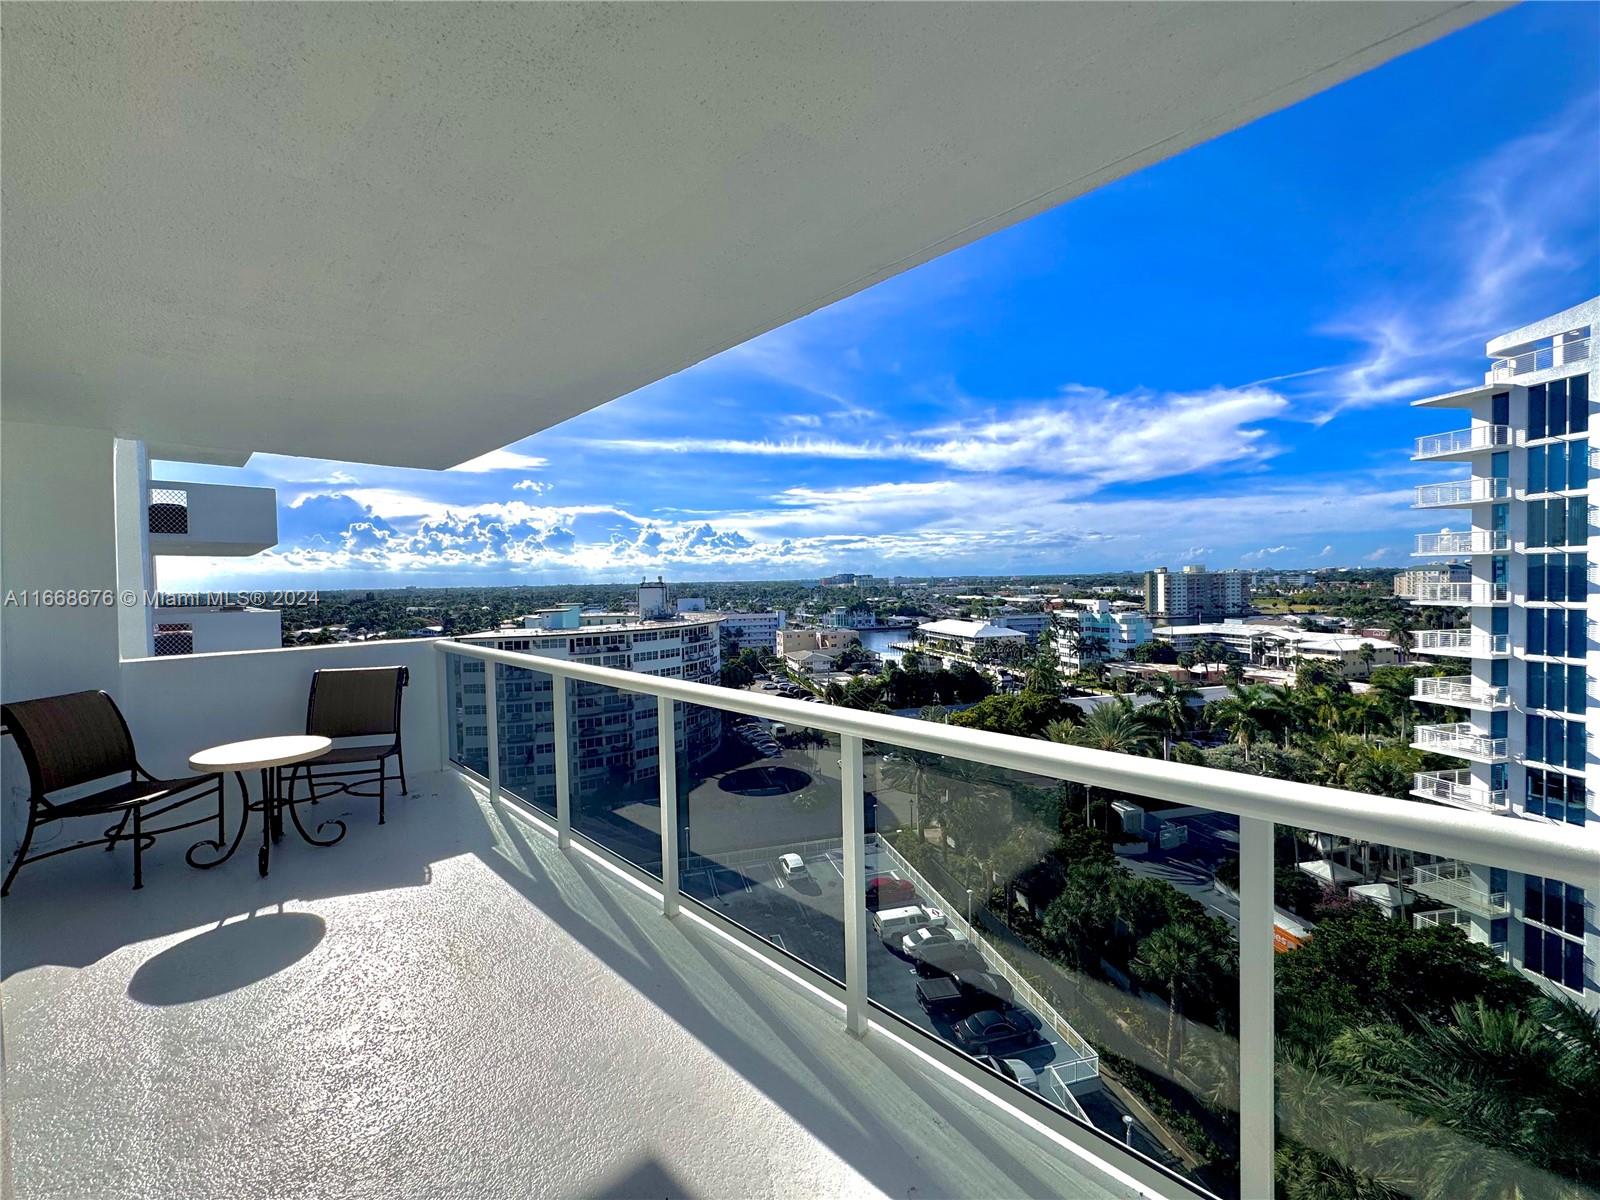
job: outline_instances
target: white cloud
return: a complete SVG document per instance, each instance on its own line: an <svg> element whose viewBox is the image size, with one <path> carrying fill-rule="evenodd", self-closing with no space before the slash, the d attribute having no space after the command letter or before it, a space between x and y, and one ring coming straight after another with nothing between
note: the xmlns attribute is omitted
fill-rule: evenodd
<svg viewBox="0 0 1600 1200"><path fill-rule="evenodd" d="M1265 547L1240 555L1242 561L1261 561L1268 557L1294 551L1297 547L1289 545L1278 545L1269 547Z"/></svg>
<svg viewBox="0 0 1600 1200"><path fill-rule="evenodd" d="M541 494L549 490L552 485L547 482L530 479L524 479L513 485L512 491L529 491L535 494Z"/></svg>
<svg viewBox="0 0 1600 1200"><path fill-rule="evenodd" d="M448 469L453 472L466 473L482 473L505 470L537 470L548 466L548 459L540 456L530 455L507 449L500 449L489 452Z"/></svg>
<svg viewBox="0 0 1600 1200"><path fill-rule="evenodd" d="M1362 557L1363 561L1376 563L1385 560L1395 553L1394 547L1381 547Z"/></svg>
<svg viewBox="0 0 1600 1200"><path fill-rule="evenodd" d="M1331 557L1336 550L1332 544L1326 544L1316 557L1321 558L1326 558Z"/></svg>
<svg viewBox="0 0 1600 1200"><path fill-rule="evenodd" d="M604 449L657 454L717 454L845 460L896 460L929 463L964 472L987 474L1014 471L1081 479L1097 485L1172 477L1222 465L1247 466L1262 462L1278 451L1258 423L1284 415L1289 401L1266 387L1217 388L1191 393L1136 392L1115 397L1100 389L1071 385L1050 403L1026 405L1008 413L952 422L869 442L798 437L785 439L611 439L596 443Z"/></svg>

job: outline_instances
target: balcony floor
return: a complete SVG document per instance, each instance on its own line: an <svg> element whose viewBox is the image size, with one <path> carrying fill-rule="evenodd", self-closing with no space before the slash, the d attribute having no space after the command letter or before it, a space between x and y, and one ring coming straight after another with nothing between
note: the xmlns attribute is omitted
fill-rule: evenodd
<svg viewBox="0 0 1600 1200"><path fill-rule="evenodd" d="M25 867L2 908L5 1124L14 1194L21 1200L49 1197L470 1197L1063 1196L1086 1200L1116 1194L1067 1150L1021 1128L881 1035L849 1038L839 1015L685 916L668 922L650 897L487 802L477 787L450 772L418 778L380 829L371 802L336 797L311 813L351 812L346 840L330 850L305 846L289 829L267 879L257 878L251 838L230 863L208 873L188 869L181 857L197 830L172 834L146 856L144 890L130 892L130 851L82 851Z"/></svg>

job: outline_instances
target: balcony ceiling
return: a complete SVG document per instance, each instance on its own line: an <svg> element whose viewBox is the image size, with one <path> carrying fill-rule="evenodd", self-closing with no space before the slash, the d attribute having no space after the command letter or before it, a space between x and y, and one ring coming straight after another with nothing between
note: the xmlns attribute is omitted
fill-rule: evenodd
<svg viewBox="0 0 1600 1200"><path fill-rule="evenodd" d="M3 73L5 331L3 381L8 419L88 426L210 453L264 451L437 469L557 423L954 248L1320 90L1494 11L1460 3L1252 5L230 5L186 6L6 4Z"/></svg>

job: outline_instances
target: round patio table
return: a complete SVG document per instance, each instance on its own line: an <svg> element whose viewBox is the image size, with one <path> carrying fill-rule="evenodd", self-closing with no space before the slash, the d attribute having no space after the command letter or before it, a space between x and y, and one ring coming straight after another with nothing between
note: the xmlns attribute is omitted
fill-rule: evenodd
<svg viewBox="0 0 1600 1200"><path fill-rule="evenodd" d="M315 829L319 836L327 825L338 825L338 833L325 839L308 832L300 819L296 806L285 800L280 790L278 768L314 759L328 752L332 744L330 738L312 735L287 735L246 740L216 746L197 752L189 758L190 769L201 773L233 773L238 781L244 806L237 834L224 852L207 862L196 856L205 847L216 853L225 849L222 840L203 840L190 847L185 859L196 869L211 869L229 860L241 845L253 811L262 813L262 844L258 852L258 872L262 877L268 875L271 845L281 839L283 832L283 811L287 809L297 831L308 844L329 847L344 838L346 825L337 819L320 822ZM250 770L260 771L260 795L252 802L244 773Z"/></svg>

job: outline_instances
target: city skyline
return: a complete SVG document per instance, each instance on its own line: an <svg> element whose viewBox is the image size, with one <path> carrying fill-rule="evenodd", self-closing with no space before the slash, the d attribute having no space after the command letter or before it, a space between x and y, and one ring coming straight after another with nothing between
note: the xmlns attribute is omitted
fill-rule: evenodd
<svg viewBox="0 0 1600 1200"><path fill-rule="evenodd" d="M1481 380L1486 337L1594 295L1600 260L1592 214L1599 204L1597 73L1587 49L1600 34L1600 15L1590 6L1525 6L1498 15L1339 87L822 310L547 431L443 473L258 455L245 469L182 467L184 478L270 485L279 490L279 546L250 560L163 559L160 585L228 587L311 578L330 588L615 581L655 572L695 580L804 578L841 570L887 575L1088 573L1202 561L1213 567L1403 566L1417 519L1411 486L1431 478L1402 448L1438 423L1406 407L1410 398ZM1539 88L1491 90L1460 85L1523 44L1541 46Z"/></svg>

